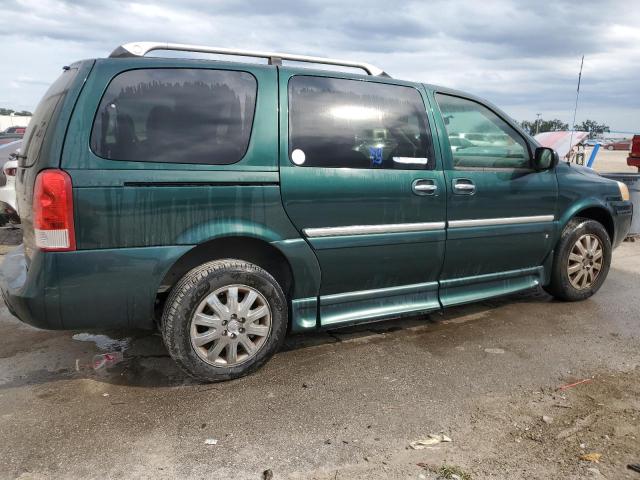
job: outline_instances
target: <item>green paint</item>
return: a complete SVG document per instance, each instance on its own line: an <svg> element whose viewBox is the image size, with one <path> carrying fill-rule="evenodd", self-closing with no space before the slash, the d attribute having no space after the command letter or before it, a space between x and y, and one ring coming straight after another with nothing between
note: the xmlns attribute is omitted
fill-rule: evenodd
<svg viewBox="0 0 640 480"><path fill-rule="evenodd" d="M277 249L286 260L293 278L290 293L291 328L294 332L421 313L520 290L548 282L553 249L566 222L582 211L595 209L611 221L616 246L627 233L631 219L629 202L622 202L616 183L576 166L559 165L549 171L454 168L447 128L434 94L440 92L478 100L461 92L388 78L303 69L186 59L129 58L85 61L74 65L78 72L47 130L38 164L23 170L17 194L25 232L25 249L8 256L3 268L2 289L18 317L41 328L152 327L156 294L165 275L179 259L199 245L227 238L250 238ZM91 128L100 99L112 78L123 71L140 68L186 68L243 70L257 78L258 90L253 129L247 155L235 165L214 165L115 161L97 157L89 147ZM288 81L295 75L316 75L413 87L422 97L434 147L433 170L390 170L296 167L289 159ZM33 249L32 204L33 184L36 174L44 168L63 168L72 176L77 252L45 253ZM443 227L428 231L408 231L305 238L302 230L310 228L428 223L442 223ZM555 220L535 223L446 228L447 221L549 215ZM539 145L497 108L481 100L522 136L531 152ZM415 180L429 180L438 188L434 195L415 195L411 188ZM473 182L476 188L474 195L457 195L452 186L458 178Z"/></svg>

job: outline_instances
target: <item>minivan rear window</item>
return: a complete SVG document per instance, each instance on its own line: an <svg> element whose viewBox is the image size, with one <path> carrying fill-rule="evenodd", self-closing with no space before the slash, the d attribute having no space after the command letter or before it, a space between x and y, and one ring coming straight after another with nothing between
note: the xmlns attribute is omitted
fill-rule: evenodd
<svg viewBox="0 0 640 480"><path fill-rule="evenodd" d="M38 105L30 121L24 136L21 154L19 158L19 166L24 167L31 167L38 159L49 125L55 121L54 117L54 113L59 110L58 105L62 106L65 97L68 91L77 75L78 71L77 67L66 68L58 79L51 85Z"/></svg>
<svg viewBox="0 0 640 480"><path fill-rule="evenodd" d="M113 160L176 163L217 164L230 164L239 161L245 154L249 144L256 102L257 82L254 76L247 72L199 69L139 69L121 73L112 80L104 94L95 117L91 138L91 148L98 156Z"/></svg>

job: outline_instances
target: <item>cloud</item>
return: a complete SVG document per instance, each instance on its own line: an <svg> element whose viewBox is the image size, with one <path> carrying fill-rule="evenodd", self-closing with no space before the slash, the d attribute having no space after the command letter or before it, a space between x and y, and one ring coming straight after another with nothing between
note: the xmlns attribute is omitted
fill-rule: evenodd
<svg viewBox="0 0 640 480"><path fill-rule="evenodd" d="M3 60L0 64L0 106L33 109L48 84L54 80L62 66L80 58L104 57L120 43L143 40L168 41L270 50L362 60L378 65L395 77L460 88L489 99L517 118L535 118L535 114L571 120L580 56L585 55L582 95L578 119L590 117L610 124L615 129L640 131L640 97L637 85L640 77L640 32L633 20L640 17L640 4L621 0L598 1L594 0L545 2L517 0L393 2L378 0L284 0L235 2L231 0L136 1L112 0L3 0L0 28L3 32Z"/></svg>

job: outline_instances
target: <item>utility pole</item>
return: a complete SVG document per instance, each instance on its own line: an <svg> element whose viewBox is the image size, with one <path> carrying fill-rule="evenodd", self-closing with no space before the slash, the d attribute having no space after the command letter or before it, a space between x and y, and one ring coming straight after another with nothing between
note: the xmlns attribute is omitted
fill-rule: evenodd
<svg viewBox="0 0 640 480"><path fill-rule="evenodd" d="M536 125L536 136L539 132L540 120L541 115L542 114L538 113L535 115L537 116Z"/></svg>
<svg viewBox="0 0 640 480"><path fill-rule="evenodd" d="M582 73L584 60L584 54L581 59L580 69L579 71L577 87L575 103L573 118L571 129L570 144L570 150L572 148L573 134L575 130L575 126L576 118L578 103L581 80Z"/></svg>

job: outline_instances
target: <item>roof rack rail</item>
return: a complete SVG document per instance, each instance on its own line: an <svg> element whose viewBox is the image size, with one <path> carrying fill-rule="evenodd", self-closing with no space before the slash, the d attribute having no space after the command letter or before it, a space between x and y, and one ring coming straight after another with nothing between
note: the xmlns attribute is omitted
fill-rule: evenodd
<svg viewBox="0 0 640 480"><path fill-rule="evenodd" d="M332 65L356 68L366 71L368 75L379 76L390 76L381 69L373 65L362 62L357 62L318 57L281 53L246 50L173 43L147 42L134 42L124 44L115 49L110 55L111 58L132 57L144 56L148 53L155 50L162 50L196 52L262 58L267 58L270 65L281 65L283 60L320 64Z"/></svg>

